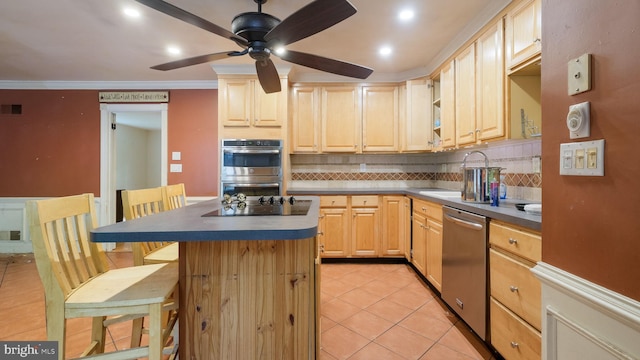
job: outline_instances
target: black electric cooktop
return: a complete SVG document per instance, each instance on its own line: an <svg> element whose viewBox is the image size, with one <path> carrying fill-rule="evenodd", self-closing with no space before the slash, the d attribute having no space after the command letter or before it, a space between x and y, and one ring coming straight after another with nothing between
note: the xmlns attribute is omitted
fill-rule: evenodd
<svg viewBox="0 0 640 360"><path fill-rule="evenodd" d="M306 215L311 205L312 200L295 200L294 202L286 201L282 202L278 201L271 202L267 201L251 200L247 200L243 202L223 203L222 208L211 211L201 216L206 217L231 216L281 216L302 215Z"/></svg>

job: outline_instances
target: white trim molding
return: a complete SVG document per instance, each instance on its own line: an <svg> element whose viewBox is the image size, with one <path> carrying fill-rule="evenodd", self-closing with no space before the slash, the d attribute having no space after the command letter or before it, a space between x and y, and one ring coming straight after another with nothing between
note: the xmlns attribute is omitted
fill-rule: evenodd
<svg viewBox="0 0 640 360"><path fill-rule="evenodd" d="M640 359L640 302L617 293L546 263L540 262L531 270L542 282L542 358L548 360L579 359L583 360L632 359Z"/></svg>

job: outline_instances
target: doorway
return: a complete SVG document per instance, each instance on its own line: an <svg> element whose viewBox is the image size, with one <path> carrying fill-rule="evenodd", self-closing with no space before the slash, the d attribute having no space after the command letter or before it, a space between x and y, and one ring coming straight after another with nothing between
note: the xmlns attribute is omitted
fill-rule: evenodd
<svg viewBox="0 0 640 360"><path fill-rule="evenodd" d="M100 176L99 225L105 225L115 223L116 217L116 191L119 186L140 187L163 186L167 184L167 171L168 167L167 154L168 149L167 130L168 106L165 102L161 104L101 104L101 153ZM133 134L146 134L145 144L155 150L145 150L145 153L158 151L160 155L153 163L145 173L144 177L149 176L148 180L139 180L142 176L137 172L133 180L126 175L118 176L118 163L130 156L121 156L118 162L118 144L116 134L119 126L128 130L123 133L129 142L136 141ZM137 151L135 147L141 144L129 144L129 150L120 149L120 151ZM128 169L124 165L120 169ZM153 131L160 131L154 135ZM148 176L146 173L154 173Z"/></svg>

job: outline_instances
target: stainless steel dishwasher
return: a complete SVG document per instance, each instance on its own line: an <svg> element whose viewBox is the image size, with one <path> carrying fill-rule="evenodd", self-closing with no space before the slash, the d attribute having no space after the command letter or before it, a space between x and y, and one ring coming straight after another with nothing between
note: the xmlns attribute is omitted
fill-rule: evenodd
<svg viewBox="0 0 640 360"><path fill-rule="evenodd" d="M486 341L487 319L487 238L488 229L486 217L481 216L446 206L443 206L443 230L442 289L441 294L443 299L482 339Z"/></svg>

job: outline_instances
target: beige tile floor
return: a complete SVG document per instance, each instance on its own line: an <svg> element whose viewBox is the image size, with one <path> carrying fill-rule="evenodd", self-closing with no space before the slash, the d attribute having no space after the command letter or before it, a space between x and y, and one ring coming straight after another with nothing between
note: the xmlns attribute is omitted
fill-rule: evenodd
<svg viewBox="0 0 640 360"><path fill-rule="evenodd" d="M468 327L453 314L448 309L416 275L409 266L400 264L323 264L321 270L321 360L348 359L418 359L423 360L446 359L494 359L486 346L471 333ZM32 255L0 255L0 340L46 340L43 290ZM90 323L84 319L76 319L68 321L68 353L75 356L81 352L89 333ZM111 328L107 348L124 348L128 346L130 333L130 323ZM116 267L130 266L132 262L131 252L125 248L107 253L111 266Z"/></svg>

